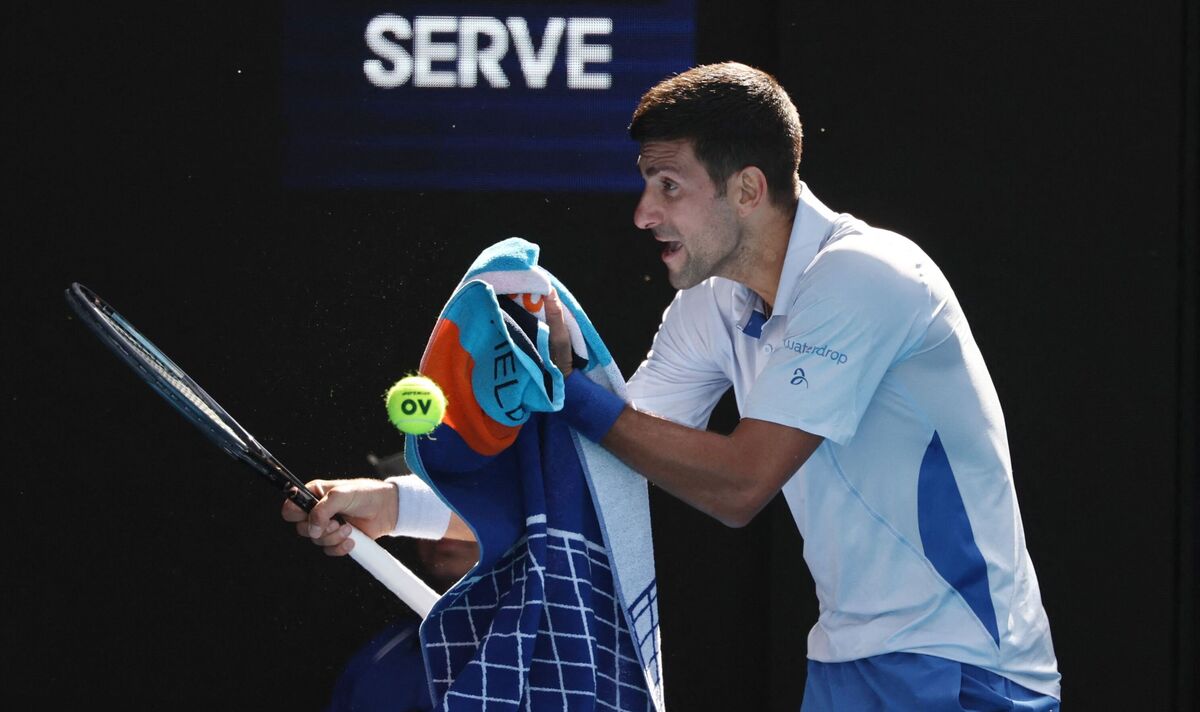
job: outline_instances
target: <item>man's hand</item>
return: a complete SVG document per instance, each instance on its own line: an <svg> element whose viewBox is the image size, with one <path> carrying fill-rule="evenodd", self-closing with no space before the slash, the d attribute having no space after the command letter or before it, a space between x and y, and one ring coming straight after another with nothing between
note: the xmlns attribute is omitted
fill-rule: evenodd
<svg viewBox="0 0 1200 712"><path fill-rule="evenodd" d="M552 290L545 300L546 320L550 330L550 350L552 359L565 379L573 369L573 354L569 329L564 314L564 309L556 291Z"/></svg>
<svg viewBox="0 0 1200 712"><path fill-rule="evenodd" d="M313 543L322 547L328 556L344 556L353 549L353 541L349 539L350 527L340 524L334 517L338 516L373 539L392 532L397 522L398 506L395 486L387 482L364 478L345 480L312 480L306 486L321 499L308 514L289 500L285 500L281 513L284 520L295 523L297 532L300 536L312 539Z"/></svg>

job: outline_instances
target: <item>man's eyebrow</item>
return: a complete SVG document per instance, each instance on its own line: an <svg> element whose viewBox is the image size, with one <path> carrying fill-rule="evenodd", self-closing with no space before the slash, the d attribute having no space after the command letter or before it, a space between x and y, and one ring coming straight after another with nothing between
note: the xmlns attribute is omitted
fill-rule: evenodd
<svg viewBox="0 0 1200 712"><path fill-rule="evenodd" d="M643 171L643 174L647 177L652 177L660 172L667 171L678 172L678 168L672 163L668 163L664 164L658 164L652 165Z"/></svg>

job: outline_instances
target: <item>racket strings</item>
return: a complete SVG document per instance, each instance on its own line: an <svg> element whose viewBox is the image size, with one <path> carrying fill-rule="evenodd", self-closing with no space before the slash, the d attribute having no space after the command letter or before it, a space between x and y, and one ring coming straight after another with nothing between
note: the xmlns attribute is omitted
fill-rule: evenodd
<svg viewBox="0 0 1200 712"><path fill-rule="evenodd" d="M76 282L67 289L67 302L87 327L99 337L102 343L175 409L229 455L254 469L268 481L281 489L294 488L287 496L307 511L316 503L315 495L268 452L170 359L89 289ZM371 539L355 531L357 545L351 556L405 603L423 615L432 607L436 594L390 554Z"/></svg>
<svg viewBox="0 0 1200 712"><path fill-rule="evenodd" d="M161 381L165 382L176 393L183 398L234 441L245 446L244 439L229 427L222 417L200 396L192 388L189 383L178 375L175 370L163 362L162 357L153 350L144 345L142 339L123 324L117 322L107 314L101 313L102 318L113 327L116 332L122 335L124 341L139 353L142 361L154 371Z"/></svg>

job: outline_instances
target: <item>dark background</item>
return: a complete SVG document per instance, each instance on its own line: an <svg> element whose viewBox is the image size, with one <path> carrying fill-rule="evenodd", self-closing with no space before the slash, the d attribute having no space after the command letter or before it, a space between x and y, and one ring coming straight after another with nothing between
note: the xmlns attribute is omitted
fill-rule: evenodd
<svg viewBox="0 0 1200 712"><path fill-rule="evenodd" d="M627 375L637 366L671 293L654 246L630 224L635 195L555 193L296 192L281 188L279 7L273 3L133 4L117 2L66 12L35 4L10 8L7 32L9 196L4 264L8 479L5 549L5 700L48 708L110 701L134 709L319 709L346 657L399 612L395 601L349 560L327 560L278 520L279 497L203 440L71 318L61 294L72 280L86 283L123 312L301 476L368 474L367 454L390 455L402 446L382 412L382 391L418 363L432 321L470 259L487 244L514 234L541 244L544 263L580 298ZM799 107L807 134L801 176L828 205L911 236L936 259L958 292L1004 404L1026 534L1052 625L1068 710L1186 710L1194 703L1196 447L1196 9L1188 3L1004 2L964 10L959 3L853 3L807 0L739 6L699 2L697 61L738 59L777 73ZM653 495L669 700L674 710L799 709L805 635L816 606L799 557L801 543L780 501L743 530L725 530L656 491ZM713 427L730 427L725 407Z"/></svg>

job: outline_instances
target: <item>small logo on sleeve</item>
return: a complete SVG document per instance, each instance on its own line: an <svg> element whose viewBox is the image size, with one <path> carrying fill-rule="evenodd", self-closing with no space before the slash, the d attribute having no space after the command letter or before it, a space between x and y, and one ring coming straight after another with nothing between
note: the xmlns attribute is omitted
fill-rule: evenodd
<svg viewBox="0 0 1200 712"><path fill-rule="evenodd" d="M848 355L827 345L814 346L794 339L785 339L783 343L784 347L797 353L802 354L811 354L820 357L828 358L838 364L845 364L848 360Z"/></svg>

